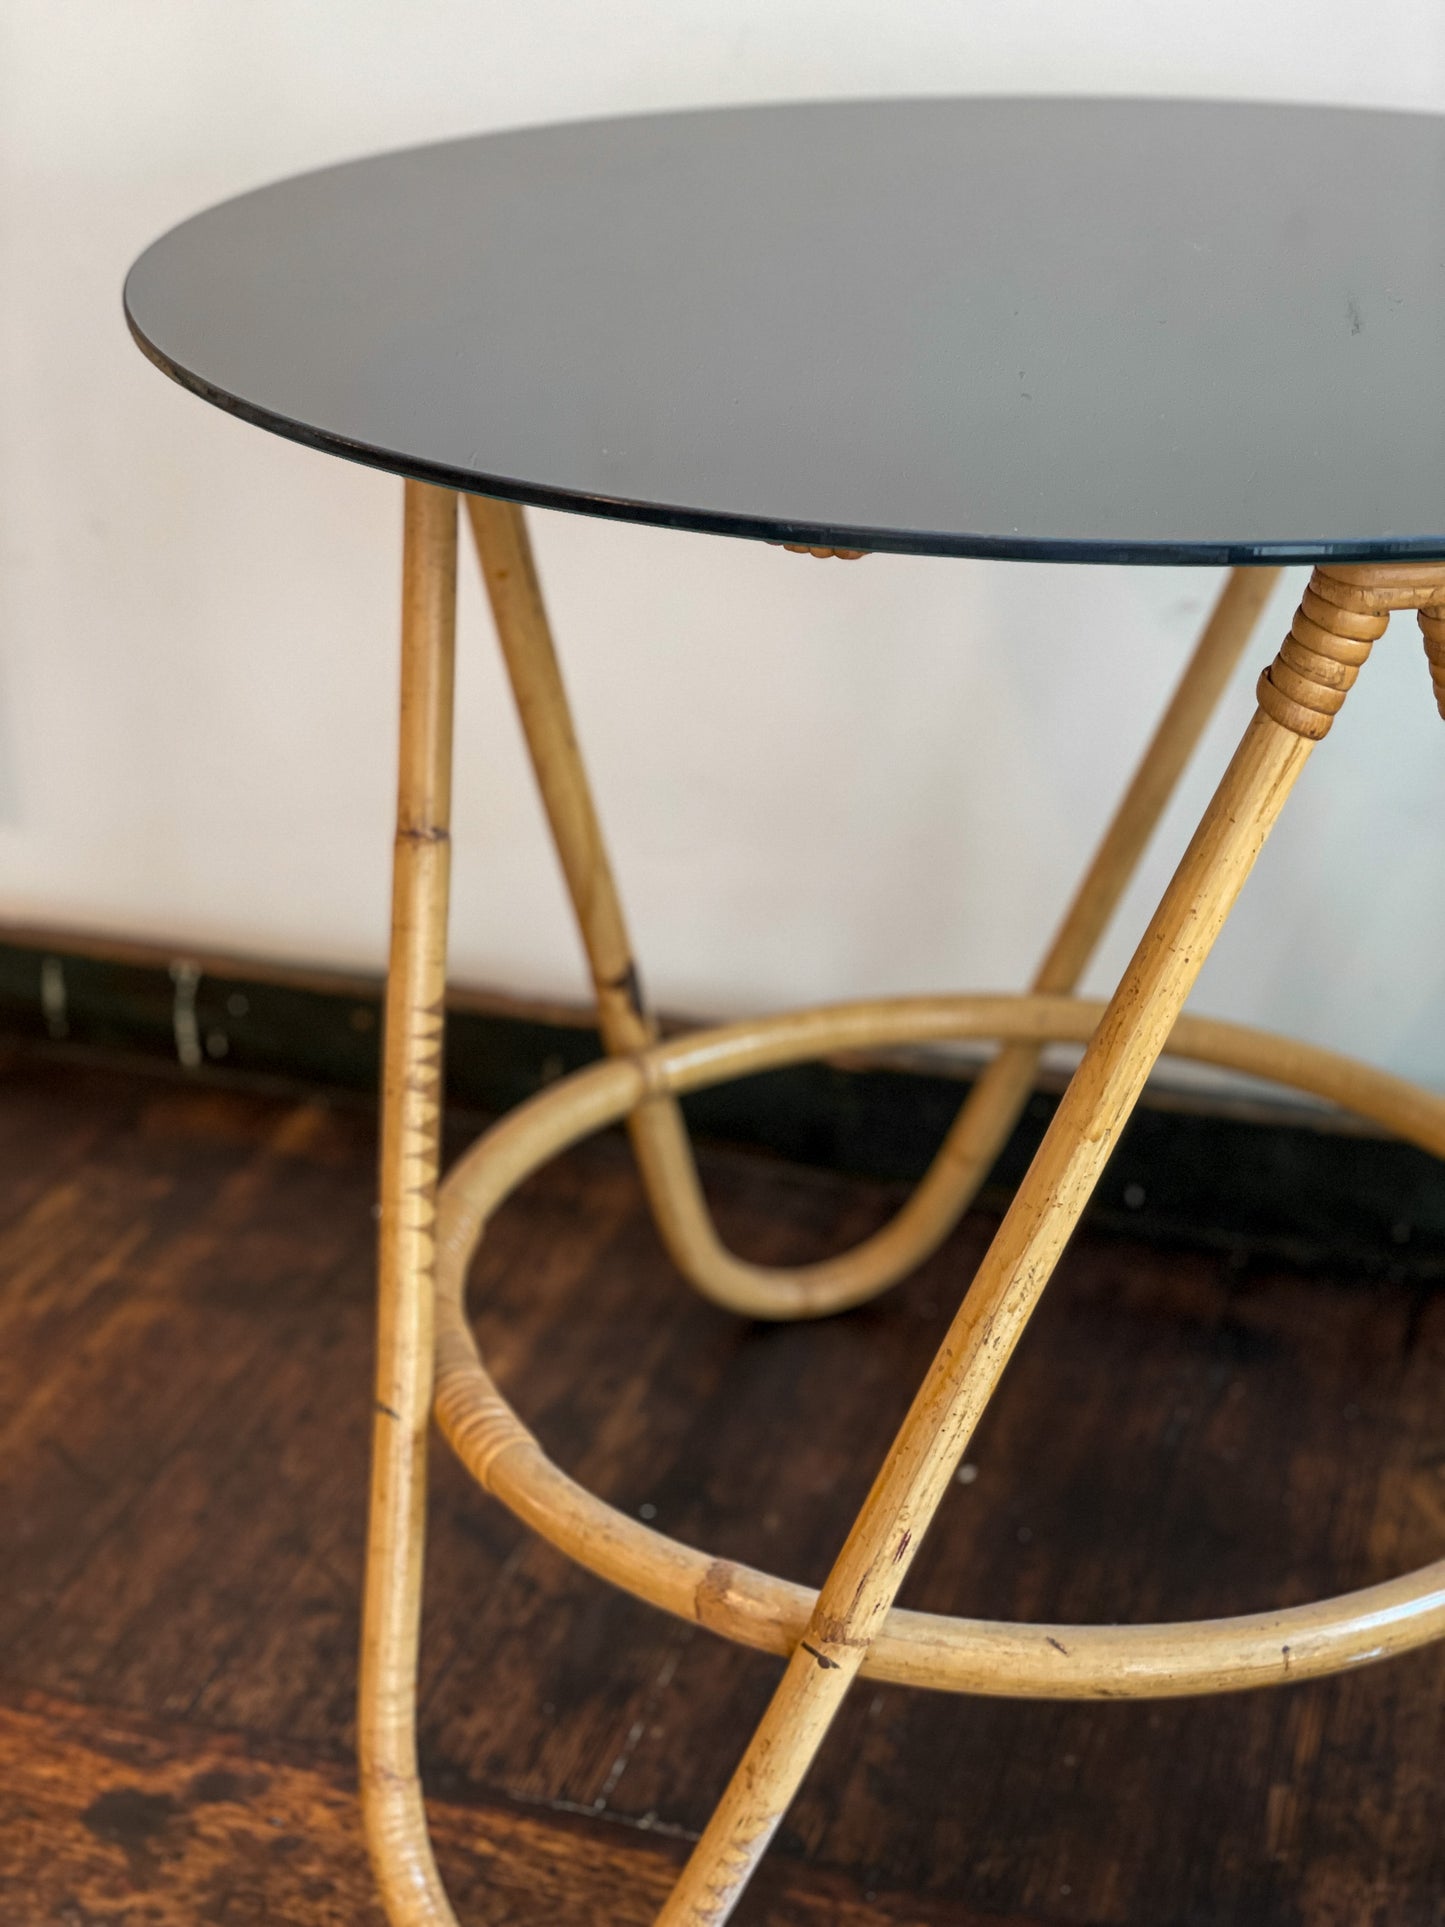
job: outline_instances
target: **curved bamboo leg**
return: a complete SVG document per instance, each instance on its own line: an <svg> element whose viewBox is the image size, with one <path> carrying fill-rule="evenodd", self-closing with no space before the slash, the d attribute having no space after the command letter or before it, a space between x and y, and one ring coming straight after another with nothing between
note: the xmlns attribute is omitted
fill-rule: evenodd
<svg viewBox="0 0 1445 1927"><path fill-rule="evenodd" d="M1280 575L1278 568L1238 568L1231 572L1159 724L1029 987L1038 995L1074 992L1124 893ZM967 1209L1008 1140L1034 1088L1043 1048L1030 1043L1004 1046L981 1073L928 1171L894 1222L909 1233L919 1261L942 1243Z"/></svg>
<svg viewBox="0 0 1445 1927"><path fill-rule="evenodd" d="M358 1718L362 1804L373 1865L392 1927L457 1927L430 1849L415 1751L415 1694L425 1517L426 1452L433 1376L435 1247L448 895L457 518L455 494L410 481L406 484L400 754L384 1063L376 1391Z"/></svg>
<svg viewBox="0 0 1445 1927"><path fill-rule="evenodd" d="M786 1811L888 1612L975 1427L1135 1104L1183 1003L1315 741L1321 737L1388 616L1331 609L1317 594L1260 682L1257 710L1062 1100L1043 1142L909 1410L755 1735L658 1921L658 1927L700 1927L726 1920Z"/></svg>
<svg viewBox="0 0 1445 1927"><path fill-rule="evenodd" d="M1005 1049L981 1075L929 1171L895 1218L878 1233L836 1257L786 1270L738 1260L718 1239L699 1180L682 1114L672 1097L651 1097L629 1119L630 1134L658 1229L675 1264L706 1297L744 1315L768 1318L822 1316L865 1301L899 1280L936 1249L965 1211L1014 1125L1033 1087L1040 1048L1022 1044ZM467 498L473 533L526 740L590 964L603 1040L611 1054L627 1054L655 1041L656 1026L644 1006L620 901L576 738L521 508L486 497ZM1276 569L1243 569L1232 572L1168 707L1034 982L1037 991L1070 991L1088 962L1279 575Z"/></svg>

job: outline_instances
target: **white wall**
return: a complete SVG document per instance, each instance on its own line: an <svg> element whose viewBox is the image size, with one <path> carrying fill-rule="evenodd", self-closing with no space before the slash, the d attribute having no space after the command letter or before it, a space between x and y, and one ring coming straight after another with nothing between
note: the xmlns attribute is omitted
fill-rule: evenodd
<svg viewBox="0 0 1445 1927"><path fill-rule="evenodd" d="M266 179L386 145L554 118L732 100L931 91L1157 92L1445 107L1445 13L1437 0L1109 0L1015 0L1009 7L946 0L360 0L4 0L0 20L0 915L307 960L377 966L384 954L400 483L269 438L197 403L141 361L120 319L120 280L138 249L180 216ZM1212 572L1051 569L893 558L824 566L751 545L538 514L539 555L651 990L664 1007L725 1013L851 993L1017 984L1027 973L1215 589ZM1445 744L1413 626L1400 621L1310 770L1199 990L1198 1004L1339 1043L1445 1086ZM464 582L454 955L460 979L579 996L584 981L471 569ZM1289 579L1092 978L1105 987L1123 960L1249 708L1252 680L1280 632L1299 574Z"/></svg>

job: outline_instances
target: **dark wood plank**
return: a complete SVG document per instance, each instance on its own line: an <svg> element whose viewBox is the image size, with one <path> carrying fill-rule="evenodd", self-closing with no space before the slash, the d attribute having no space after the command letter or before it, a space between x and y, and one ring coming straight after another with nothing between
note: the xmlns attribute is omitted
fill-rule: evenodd
<svg viewBox="0 0 1445 1927"><path fill-rule="evenodd" d="M368 1111L30 1061L11 1065L0 1092L0 1686L18 1720L59 1720L65 1746L105 1755L104 1721L149 1734L144 1788L178 1801L214 1742L296 1773L296 1810L348 1787L369 1387L375 1141ZM1405 1281L1338 1280L1086 1234L1069 1256L975 1444L976 1479L952 1493L910 1584L910 1602L943 1610L1107 1620L1241 1610L1365 1583L1437 1556L1445 1539L1445 1300ZM861 1688L853 1697L741 1918L1414 1926L1444 1919L1445 1845L1437 1786L1445 1653L1263 1696L1155 1706L1028 1706ZM991 1227L972 1219L932 1265L892 1296L848 1318L794 1328L748 1327L704 1305L671 1277L639 1201L625 1145L605 1137L540 1175L502 1213L482 1254L474 1294L484 1347L561 1464L618 1503L721 1553L819 1580ZM581 1877L557 1900L557 1919L643 1919L680 1845L703 1821L764 1701L776 1667L611 1593L536 1544L438 1448L423 1678L423 1756L471 1918L552 1918L506 1911L462 1852L474 1815L523 1815L540 1833L485 1849L523 1867L562 1828L601 1910L587 1913ZM712 1152L705 1173L729 1234L758 1256L801 1256L858 1237L892 1206L889 1189ZM362 1919L354 1833L316 1823L315 1908L255 1872L265 1835L232 1814L211 1875L193 1867L170 1894L164 1854L140 1919ZM195 1911L228 1854L271 1913ZM38 1849L0 1830L0 1873L23 1891ZM77 1919L129 1918L119 1900L82 1897ZM13 1747L5 1783L38 1800Z"/></svg>
<svg viewBox="0 0 1445 1927"><path fill-rule="evenodd" d="M85 1927L90 1923L144 1921L152 1927L275 1927L381 1927L349 1773L281 1745L84 1707L32 1693L0 1706L0 1922ZM433 1800L429 1812L439 1863L463 1918L490 1927L511 1923L648 1927L674 1876L686 1842L638 1828L482 1796L460 1806ZM765 1927L1011 1927L997 1916L908 1895L861 1894L849 1879L779 1861L759 1876L751 1917ZM1017 1916L1012 1927L1041 1927Z"/></svg>

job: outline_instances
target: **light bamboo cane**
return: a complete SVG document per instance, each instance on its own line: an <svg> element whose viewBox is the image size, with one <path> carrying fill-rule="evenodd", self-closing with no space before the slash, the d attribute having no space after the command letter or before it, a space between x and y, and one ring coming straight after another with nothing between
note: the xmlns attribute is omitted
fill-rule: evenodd
<svg viewBox="0 0 1445 1927"><path fill-rule="evenodd" d="M439 1197L436 1412L441 1429L471 1475L533 1530L599 1577L713 1633L786 1657L804 1634L818 1598L808 1588L687 1546L603 1502L556 1467L486 1372L465 1312L466 1276L487 1222L516 1186L573 1143L621 1118L649 1091L685 1092L837 1050L921 1044L946 1038L1087 1044L1105 1012L1102 1003L1028 995L873 1000L794 1012L667 1040L632 1058L611 1060L576 1074L512 1110L469 1148L448 1173ZM1444 1560L1350 1595L1223 1620L1136 1626L1015 1624L891 1610L862 1665L869 1677L935 1690L1006 1696L1116 1699L1241 1690L1309 1678L1378 1661L1429 1642L1445 1633ZM1445 1157L1445 1098L1334 1052L1248 1027L1184 1013L1169 1034L1169 1053L1299 1090L1371 1121L1437 1157Z"/></svg>
<svg viewBox="0 0 1445 1927"><path fill-rule="evenodd" d="M358 1718L362 1802L369 1847L385 1905L394 1927L456 1927L429 1844L415 1750L415 1699L426 1500L426 1458L433 1373L436 1224L447 927L458 501L452 493L408 480L405 497L400 752L383 1085L376 1391Z"/></svg>
<svg viewBox="0 0 1445 1927"><path fill-rule="evenodd" d="M1117 907L1280 575L1278 568L1240 569L1230 572L1192 656L1031 984L1034 993L1054 994L1074 991ZM937 1249L958 1222L1002 1151L1035 1086L1042 1050L1037 1044L1006 1045L981 1073L927 1173L889 1228L909 1254L910 1268Z"/></svg>
<svg viewBox="0 0 1445 1927"><path fill-rule="evenodd" d="M895 1000L805 1012L651 1045L579 1075L497 1125L449 1178L440 1226L436 1188L446 913L455 565L455 498L409 483L404 601L402 738L385 1088L377 1410L359 1722L367 1832L392 1927L456 1927L432 1859L416 1768L414 1724L434 1283L440 1290L438 1401L447 1434L478 1477L538 1529L599 1573L707 1626L793 1657L762 1729L661 1920L725 1919L855 1672L957 1690L1117 1697L1218 1689L1310 1676L1409 1649L1445 1629L1445 1562L1351 1596L1238 1620L1151 1627L1015 1627L897 1612L891 1604L941 1492L1154 1059L1169 1037L1182 1053L1281 1081L1358 1110L1437 1152L1445 1148L1445 1101L1314 1047L1175 1012L1312 743L1323 736L1390 608L1418 608L1433 671L1445 610L1445 565L1317 569L1278 657L1259 685L1260 710L1108 1011L1059 996ZM565 1144L649 1102L828 1048L990 1035L1027 1050L1050 1038L1092 1041L1052 1127L822 1595L697 1554L615 1514L554 1469L486 1377L461 1310L465 1265L491 1209L525 1173Z"/></svg>
<svg viewBox="0 0 1445 1927"><path fill-rule="evenodd" d="M658 1920L658 1927L712 1927L727 1919L774 1834L894 1601L959 1460L1163 1047L1186 997L1313 745L1324 733L1388 614L1349 617L1326 628L1319 598L1260 680L1259 706L1055 1114L1044 1140L895 1439L752 1741Z"/></svg>
<svg viewBox="0 0 1445 1927"><path fill-rule="evenodd" d="M706 1297L744 1315L765 1318L821 1317L865 1301L897 1282L941 1244L971 1202L1021 1113L1034 1084L1040 1049L1024 1044L1003 1051L981 1075L927 1174L894 1219L876 1234L838 1256L795 1268L765 1267L735 1257L718 1238L701 1186L681 1111L670 1097L649 1098L629 1119L630 1134L659 1232L679 1269ZM619 896L575 733L523 515L515 504L469 496L472 529L522 726L591 969L602 1036L612 1054L639 1050L656 1038L656 1025L645 1008ZM1035 991L1072 990L1103 933L1280 573L1265 568L1233 570L1128 789L1034 981Z"/></svg>

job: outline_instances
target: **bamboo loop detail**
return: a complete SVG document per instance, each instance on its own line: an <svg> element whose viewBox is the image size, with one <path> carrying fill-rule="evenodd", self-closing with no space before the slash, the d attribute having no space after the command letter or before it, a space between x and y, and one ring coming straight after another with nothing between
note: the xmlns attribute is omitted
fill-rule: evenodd
<svg viewBox="0 0 1445 1927"><path fill-rule="evenodd" d="M1374 643L1388 626L1389 610L1359 610L1330 600L1331 595L1350 592L1354 585L1338 577L1327 577L1317 569L1274 662L1261 674L1256 694L1260 706L1277 724L1310 741L1323 740ZM1379 593L1378 585L1367 585L1368 599L1373 603Z"/></svg>
<svg viewBox="0 0 1445 1927"><path fill-rule="evenodd" d="M972 1202L1035 1087L1039 1050L1021 1045L1001 1052L980 1075L929 1171L890 1224L840 1255L788 1269L740 1260L723 1245L712 1222L680 1111L668 1098L641 1104L627 1125L659 1234L678 1269L704 1296L742 1315L768 1319L825 1316L864 1302L907 1275L940 1245ZM637 1051L655 1038L656 1028L642 1001L621 905L574 729L522 511L515 504L469 496L467 506L508 674L591 970L603 1040L610 1053ZM1109 921L1279 575L1278 569L1233 570L1140 764L1033 982L1036 991L1072 990Z"/></svg>
<svg viewBox="0 0 1445 1927"><path fill-rule="evenodd" d="M1438 605L1420 608L1417 619L1423 637L1425 650L1439 713L1445 719L1445 599Z"/></svg>

